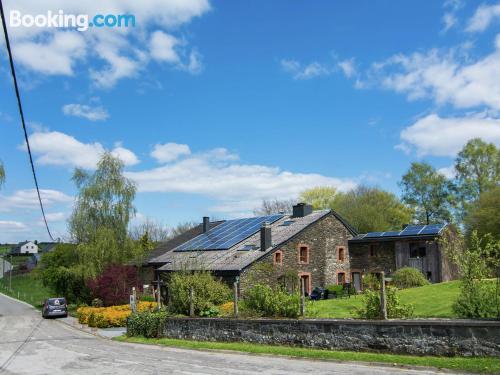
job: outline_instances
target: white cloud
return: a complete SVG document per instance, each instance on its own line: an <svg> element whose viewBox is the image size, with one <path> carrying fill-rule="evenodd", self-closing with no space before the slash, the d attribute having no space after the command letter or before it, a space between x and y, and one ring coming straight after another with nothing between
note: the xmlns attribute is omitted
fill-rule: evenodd
<svg viewBox="0 0 500 375"><path fill-rule="evenodd" d="M164 144L156 144L152 152L151 151L151 156L156 159L160 163L165 163L173 161L184 155L190 155L191 153L189 146L185 144L169 143Z"/></svg>
<svg viewBox="0 0 500 375"><path fill-rule="evenodd" d="M24 190L19 190L8 196L0 195L0 212L8 212L25 209L32 210L39 210L39 203L37 193L35 189L26 189ZM73 197L70 196L60 191L48 189L40 189L40 195L44 206L49 207L56 205L64 205L73 202Z"/></svg>
<svg viewBox="0 0 500 375"><path fill-rule="evenodd" d="M158 30L152 33L150 43L150 53L153 59L166 62L173 63L178 63L180 59L176 51L175 52L175 47L179 44L179 40L173 36Z"/></svg>
<svg viewBox="0 0 500 375"><path fill-rule="evenodd" d="M117 143L111 153L113 156L121 160L126 166L130 166L138 164L140 161L137 157L131 150L125 148L120 144L122 143Z"/></svg>
<svg viewBox="0 0 500 375"><path fill-rule="evenodd" d="M481 32L485 30L491 23L500 18L500 4L490 4L492 5L481 4L477 9L475 13L469 20L465 31L472 32Z"/></svg>
<svg viewBox="0 0 500 375"><path fill-rule="evenodd" d="M370 73L374 82L387 89L407 95L409 100L428 98L432 99L438 104L450 103L457 108L471 108L481 106L486 106L496 110L500 110L500 33L496 40L494 52L472 62L465 52L459 48L446 51L442 51L435 49L423 53L417 52L410 55L398 54L383 62L374 64ZM470 46L466 45L462 48L466 49Z"/></svg>
<svg viewBox="0 0 500 375"><path fill-rule="evenodd" d="M71 32L63 32L51 33L47 39L43 41L39 41L23 40L18 43L13 43L13 53L16 61L28 69L48 75L66 75L70 76L74 74L73 68L77 61L86 56L86 46L85 41L82 35L75 31Z"/></svg>
<svg viewBox="0 0 500 375"><path fill-rule="evenodd" d="M5 233L22 232L27 230L28 229L26 225L20 222L14 221L4 221L0 220L0 232Z"/></svg>
<svg viewBox="0 0 500 375"><path fill-rule="evenodd" d="M66 220L66 219L68 216L68 214L63 212L55 212L53 213L46 213L46 215L45 216L48 222L60 222Z"/></svg>
<svg viewBox="0 0 500 375"><path fill-rule="evenodd" d="M317 62L313 62L309 64L304 66L297 61L293 60L282 59L280 63L281 63L282 69L286 72L292 74L292 77L297 80L304 80L314 78L316 77L329 75L333 72L332 69L323 64Z"/></svg>
<svg viewBox="0 0 500 375"><path fill-rule="evenodd" d="M53 165L75 167L79 167L89 169L94 169L101 156L107 150L99 143L84 143L79 141L74 137L61 132L54 131L50 132L36 132L30 135L29 139L32 152L37 156L37 163L44 165ZM137 157L130 151L118 145L111 151L123 161L125 165L133 165L138 163ZM20 148L25 149L24 145Z"/></svg>
<svg viewBox="0 0 500 375"><path fill-rule="evenodd" d="M500 147L500 119L481 116L471 116L459 118L442 118L435 114L432 114L420 119L410 126L406 128L401 132L400 136L403 142L398 148L405 150L415 149L419 156L429 155L454 157L467 142L469 140L473 138L480 138L485 141L494 143Z"/></svg>
<svg viewBox="0 0 500 375"><path fill-rule="evenodd" d="M450 12L448 12L443 15L442 21L444 25L443 29L443 33L447 31L457 24L458 21L454 13Z"/></svg>
<svg viewBox="0 0 500 375"><path fill-rule="evenodd" d="M226 212L241 213L244 206L247 213L260 204L262 199L279 197L281 199L296 198L302 190L313 187L328 185L335 186L342 190L346 190L355 186L354 180L331 177L313 173L296 173L265 165L245 164L238 162L238 155L229 152L225 149L221 148L193 155L159 167L139 172L127 172L126 176L136 181L140 192L171 192L202 195L218 201L217 210Z"/></svg>
<svg viewBox="0 0 500 375"><path fill-rule="evenodd" d="M454 165L449 165L451 166L440 168L439 167L438 172L446 177L446 178L450 179L454 179L456 176L456 171Z"/></svg>
<svg viewBox="0 0 500 375"><path fill-rule="evenodd" d="M105 120L110 117L107 112L102 106L92 107L87 105L77 104L67 104L62 107L62 110L65 115L85 118L91 121Z"/></svg>
<svg viewBox="0 0 500 375"><path fill-rule="evenodd" d="M354 61L354 59L350 59L348 60L344 60L339 62L338 65L344 74L347 78L350 78L356 74L356 67Z"/></svg>
<svg viewBox="0 0 500 375"><path fill-rule="evenodd" d="M86 31L81 32L50 28L36 27L28 28L24 27L10 28L14 55L23 67L31 71L48 75L72 75L76 72L88 72L97 87L110 88L121 79L128 77L136 77L145 67L151 58L157 58L158 54L150 55L149 44L151 29L161 32L178 32L180 26L187 24L195 18L200 17L210 10L209 0L109 0L105 1L85 0L71 2L60 0L41 0L34 2L30 0L8 0L4 2L7 14L13 9L19 10L22 14L47 14L48 9L54 12L63 10L65 14L87 14L91 17L96 14L133 14L136 18L136 26L125 28L90 28ZM192 49L188 50L186 41L183 46L178 47L186 56L180 70L191 72L198 72L193 65L200 62L199 55ZM76 69L78 63L78 67L86 65L89 69Z"/></svg>

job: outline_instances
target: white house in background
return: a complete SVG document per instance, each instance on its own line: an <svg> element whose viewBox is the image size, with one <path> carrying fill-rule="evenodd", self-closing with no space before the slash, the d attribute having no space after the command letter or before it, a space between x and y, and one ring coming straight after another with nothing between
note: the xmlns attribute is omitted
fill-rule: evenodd
<svg viewBox="0 0 500 375"><path fill-rule="evenodd" d="M35 242L31 241L25 241L20 243L11 250L12 255L13 254L37 254L39 249L38 246Z"/></svg>

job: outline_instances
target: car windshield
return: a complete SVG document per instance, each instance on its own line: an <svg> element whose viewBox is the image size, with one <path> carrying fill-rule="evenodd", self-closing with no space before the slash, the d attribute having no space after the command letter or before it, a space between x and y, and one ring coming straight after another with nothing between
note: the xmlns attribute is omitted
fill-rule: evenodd
<svg viewBox="0 0 500 375"><path fill-rule="evenodd" d="M64 298L53 298L48 300L48 304L51 306L62 306L66 304L66 302Z"/></svg>

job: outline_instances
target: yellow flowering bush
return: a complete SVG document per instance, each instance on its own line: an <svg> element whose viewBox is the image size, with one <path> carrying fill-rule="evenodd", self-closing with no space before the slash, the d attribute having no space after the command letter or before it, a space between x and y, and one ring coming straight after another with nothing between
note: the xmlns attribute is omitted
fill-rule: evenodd
<svg viewBox="0 0 500 375"><path fill-rule="evenodd" d="M227 302L219 306L220 314L222 316L232 316L234 313L234 302L230 301L231 302Z"/></svg>
<svg viewBox="0 0 500 375"><path fill-rule="evenodd" d="M80 324L87 324L91 327L103 328L112 327L125 327L127 319L131 313L130 305L117 305L119 306L99 307L81 307L77 309L77 317ZM153 311L157 306L157 302L150 302L140 301L137 305L138 312Z"/></svg>

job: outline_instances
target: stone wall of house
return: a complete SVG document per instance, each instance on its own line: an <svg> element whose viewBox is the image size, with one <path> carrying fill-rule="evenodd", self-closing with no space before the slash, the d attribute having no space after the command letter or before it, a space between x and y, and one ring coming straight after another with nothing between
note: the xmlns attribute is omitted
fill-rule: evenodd
<svg viewBox="0 0 500 375"><path fill-rule="evenodd" d="M394 242L380 242L368 243L352 242L349 244L350 260L351 272L360 272L364 274L371 273L375 273L383 271L389 276L396 268L396 264ZM373 257L370 253L370 246L374 245L374 252Z"/></svg>
<svg viewBox="0 0 500 375"><path fill-rule="evenodd" d="M314 223L283 245L269 253L240 273L240 292L257 282L269 285L274 285L278 282L285 282L288 289L294 289L294 282L298 285L298 275L302 273L310 274L312 288L336 283L336 276L338 272L345 272L346 277L349 278L349 260L348 241L352 236L341 222L332 214ZM309 264L300 264L299 259L299 250L300 246L309 246ZM274 254L277 250L282 252L282 265L274 265ZM338 262L338 248L343 246L345 254L344 262Z"/></svg>
<svg viewBox="0 0 500 375"><path fill-rule="evenodd" d="M168 338L187 339L205 341L246 342L264 344L275 344L339 350L388 352L402 354L448 356L500 356L500 322L488 321L437 321L409 320L393 321L322 320L252 320L185 318L169 318L166 322L164 334Z"/></svg>

